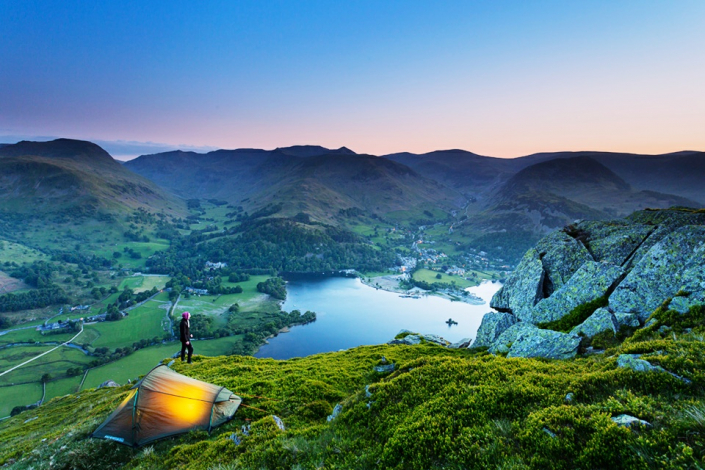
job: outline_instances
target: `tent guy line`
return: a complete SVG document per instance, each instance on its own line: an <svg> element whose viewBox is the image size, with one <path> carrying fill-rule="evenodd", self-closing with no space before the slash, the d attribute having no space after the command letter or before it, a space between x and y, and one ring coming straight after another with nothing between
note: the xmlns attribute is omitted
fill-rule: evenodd
<svg viewBox="0 0 705 470"><path fill-rule="evenodd" d="M73 337L69 340L59 345L52 349L30 359L1 373L0 372L0 376L2 376L39 358L54 351L55 350L70 343L83 332L83 326L81 323L81 330Z"/></svg>

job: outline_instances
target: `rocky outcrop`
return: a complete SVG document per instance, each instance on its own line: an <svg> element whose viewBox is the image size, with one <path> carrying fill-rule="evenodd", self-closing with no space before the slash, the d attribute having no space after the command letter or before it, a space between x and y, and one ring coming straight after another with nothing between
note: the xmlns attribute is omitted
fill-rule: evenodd
<svg viewBox="0 0 705 470"><path fill-rule="evenodd" d="M620 368L628 368L638 372L664 372L681 381L687 384L692 382L688 379L680 376L657 365L653 365L646 360L641 358L642 355L638 354L622 354L618 356L617 365Z"/></svg>
<svg viewBox="0 0 705 470"><path fill-rule="evenodd" d="M625 414L621 414L610 419L619 426L630 428L634 425L640 425L646 427L651 427L652 425L648 422L632 416Z"/></svg>
<svg viewBox="0 0 705 470"><path fill-rule="evenodd" d="M600 262L588 261L572 276L568 282L551 296L543 300L525 314L517 315L518 319L535 324L557 320L568 314L572 310L578 306L596 299L608 293L624 275L624 271L618 266Z"/></svg>
<svg viewBox="0 0 705 470"><path fill-rule="evenodd" d="M108 380L102 383L97 387L98 389L103 388L112 388L119 387L121 386L117 383L111 380Z"/></svg>
<svg viewBox="0 0 705 470"><path fill-rule="evenodd" d="M512 314L501 312L491 312L484 315L476 337L472 345L473 348L484 347L489 347L496 341L503 332L516 323L516 319Z"/></svg>
<svg viewBox="0 0 705 470"><path fill-rule="evenodd" d="M697 293L691 294L679 295L673 298L669 304L669 308L677 311L682 314L688 312L693 306L705 304L705 291Z"/></svg>
<svg viewBox="0 0 705 470"><path fill-rule="evenodd" d="M682 289L689 289L696 294L705 291L705 283L703 279L705 268L705 226L685 226L676 230L654 245L649 250L617 287L609 299L610 310L637 314L641 321L645 320L659 305Z"/></svg>
<svg viewBox="0 0 705 470"><path fill-rule="evenodd" d="M545 273L538 252L534 249L530 249L524 256L517 267L508 278L506 282L492 298L490 304L491 307L501 312L513 313L519 315L529 311L537 302L543 298L543 282Z"/></svg>
<svg viewBox="0 0 705 470"><path fill-rule="evenodd" d="M567 359L575 357L581 341L580 337L575 335L562 333L550 330L537 329L528 330L518 335L516 340L511 346L506 357L538 358L559 359Z"/></svg>
<svg viewBox="0 0 705 470"><path fill-rule="evenodd" d="M599 308L581 324L572 329L570 333L574 335L581 335L590 338L604 331L611 331L616 334L619 329L619 325L614 315L605 308Z"/></svg>
<svg viewBox="0 0 705 470"><path fill-rule="evenodd" d="M583 243L568 234L564 231L556 231L545 237L537 244L536 249L539 255L545 274L543 289L544 297L550 295L555 291L561 288L585 262L594 260Z"/></svg>
<svg viewBox="0 0 705 470"><path fill-rule="evenodd" d="M488 351L493 354L502 353L508 353L511 346L521 334L538 329L535 325L524 322L518 322L507 329L493 342Z"/></svg>
<svg viewBox="0 0 705 470"><path fill-rule="evenodd" d="M640 325L639 319L637 315L633 313L623 312L614 312L614 316L619 326L639 327Z"/></svg>
<svg viewBox="0 0 705 470"><path fill-rule="evenodd" d="M446 347L451 347L451 343L438 335L430 334L421 334L413 333L408 330L403 329L396 335L398 336L386 344L393 344L416 345L424 341ZM466 343L469 343L470 339L465 339ZM402 335L404 337L398 337Z"/></svg>
<svg viewBox="0 0 705 470"><path fill-rule="evenodd" d="M616 220L612 221L589 221L578 224L577 228L586 233L590 252L596 261L600 261L622 266L627 260L655 229L655 226L630 223L625 220Z"/></svg>
<svg viewBox="0 0 705 470"><path fill-rule="evenodd" d="M540 241L535 248L527 251L516 269L509 277L504 285L495 295L491 301L490 306L502 312L512 313L519 318L527 313L537 303L565 285L572 276L585 262L594 260L583 244L563 231L558 231L549 235Z"/></svg>
<svg viewBox="0 0 705 470"><path fill-rule="evenodd" d="M458 349L467 348L471 346L472 340L471 338L464 338L459 341L455 343L446 346L450 349Z"/></svg>

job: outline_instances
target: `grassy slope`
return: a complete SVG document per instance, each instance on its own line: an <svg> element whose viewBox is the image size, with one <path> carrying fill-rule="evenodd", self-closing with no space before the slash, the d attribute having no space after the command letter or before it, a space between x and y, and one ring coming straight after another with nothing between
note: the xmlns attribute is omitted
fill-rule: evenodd
<svg viewBox="0 0 705 470"><path fill-rule="evenodd" d="M465 350L449 350L430 345L408 346L372 346L284 361L236 356L212 358L197 357L193 366L177 364L173 368L187 375L227 387L245 398L245 404L256 408L240 408L234 421L217 428L210 436L201 431L158 442L144 451L134 451L111 442L83 439L105 418L127 392L127 387L111 390L82 391L80 395L55 400L39 409L0 423L0 440L7 444L0 449L0 465L21 458L14 468L47 468L50 460L59 468L87 466L137 468L273 468L586 468L695 468L705 455L705 345L700 339L705 327L705 315L701 309L698 314L679 316L661 312L657 324L605 353L567 361L511 359ZM621 353L648 353L650 362L693 381L689 384L663 372L644 373L616 367L616 356ZM624 413L649 421L654 427L628 429L615 425L609 418ZM398 365L398 370L387 377L371 371L383 356ZM343 413L330 424L326 418L336 403L343 403ZM278 431L270 415L282 417L288 431ZM677 340L671 332L661 336L657 330L663 324L673 325ZM252 423L252 431L247 438L238 429L246 422ZM229 437L235 431L244 441L236 447ZM370 384L371 398L365 397L364 386ZM567 393L575 394L571 402L564 400ZM695 330L683 335L684 326ZM39 418L24 425L24 421L35 416Z"/></svg>

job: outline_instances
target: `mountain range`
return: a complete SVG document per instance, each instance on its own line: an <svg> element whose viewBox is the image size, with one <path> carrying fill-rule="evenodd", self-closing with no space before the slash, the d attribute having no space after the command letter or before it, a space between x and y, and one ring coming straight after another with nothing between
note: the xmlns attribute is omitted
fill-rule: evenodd
<svg viewBox="0 0 705 470"><path fill-rule="evenodd" d="M49 142L31 142L25 141L0 147L0 200L3 212L16 213L31 215L66 212L72 215L93 215L131 209L141 208L157 211L177 212L184 207L184 203L149 180L128 170L116 161L102 148L90 142L65 139L59 139Z"/></svg>
<svg viewBox="0 0 705 470"><path fill-rule="evenodd" d="M390 220L419 220L418 214L455 220L453 227L471 238L485 237L492 242L515 235L522 251L540 236L578 218L605 219L623 216L640 209L679 206L702 207L705 200L705 153L690 151L659 155L594 152L569 152L541 153L513 159L494 158L460 150L437 151L424 154L400 153L383 156L359 154L345 147L334 149L309 145L286 147L272 150L254 149L219 150L206 153L176 151L141 156L122 165L94 143L65 139L48 142L23 142L0 146L0 198L4 213L34 214L64 212L83 215L139 208L182 214L187 199L218 199L252 212L269 207L271 217L292 217L303 213L315 221L337 225L341 213L351 210Z"/></svg>

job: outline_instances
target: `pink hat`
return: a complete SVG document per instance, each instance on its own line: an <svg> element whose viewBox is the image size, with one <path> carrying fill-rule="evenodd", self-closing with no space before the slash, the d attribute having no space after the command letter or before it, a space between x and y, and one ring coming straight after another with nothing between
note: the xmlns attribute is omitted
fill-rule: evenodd
<svg viewBox="0 0 705 470"><path fill-rule="evenodd" d="M188 320L190 316L190 313L186 311L187 312L183 312L182 315L183 318Z"/></svg>

